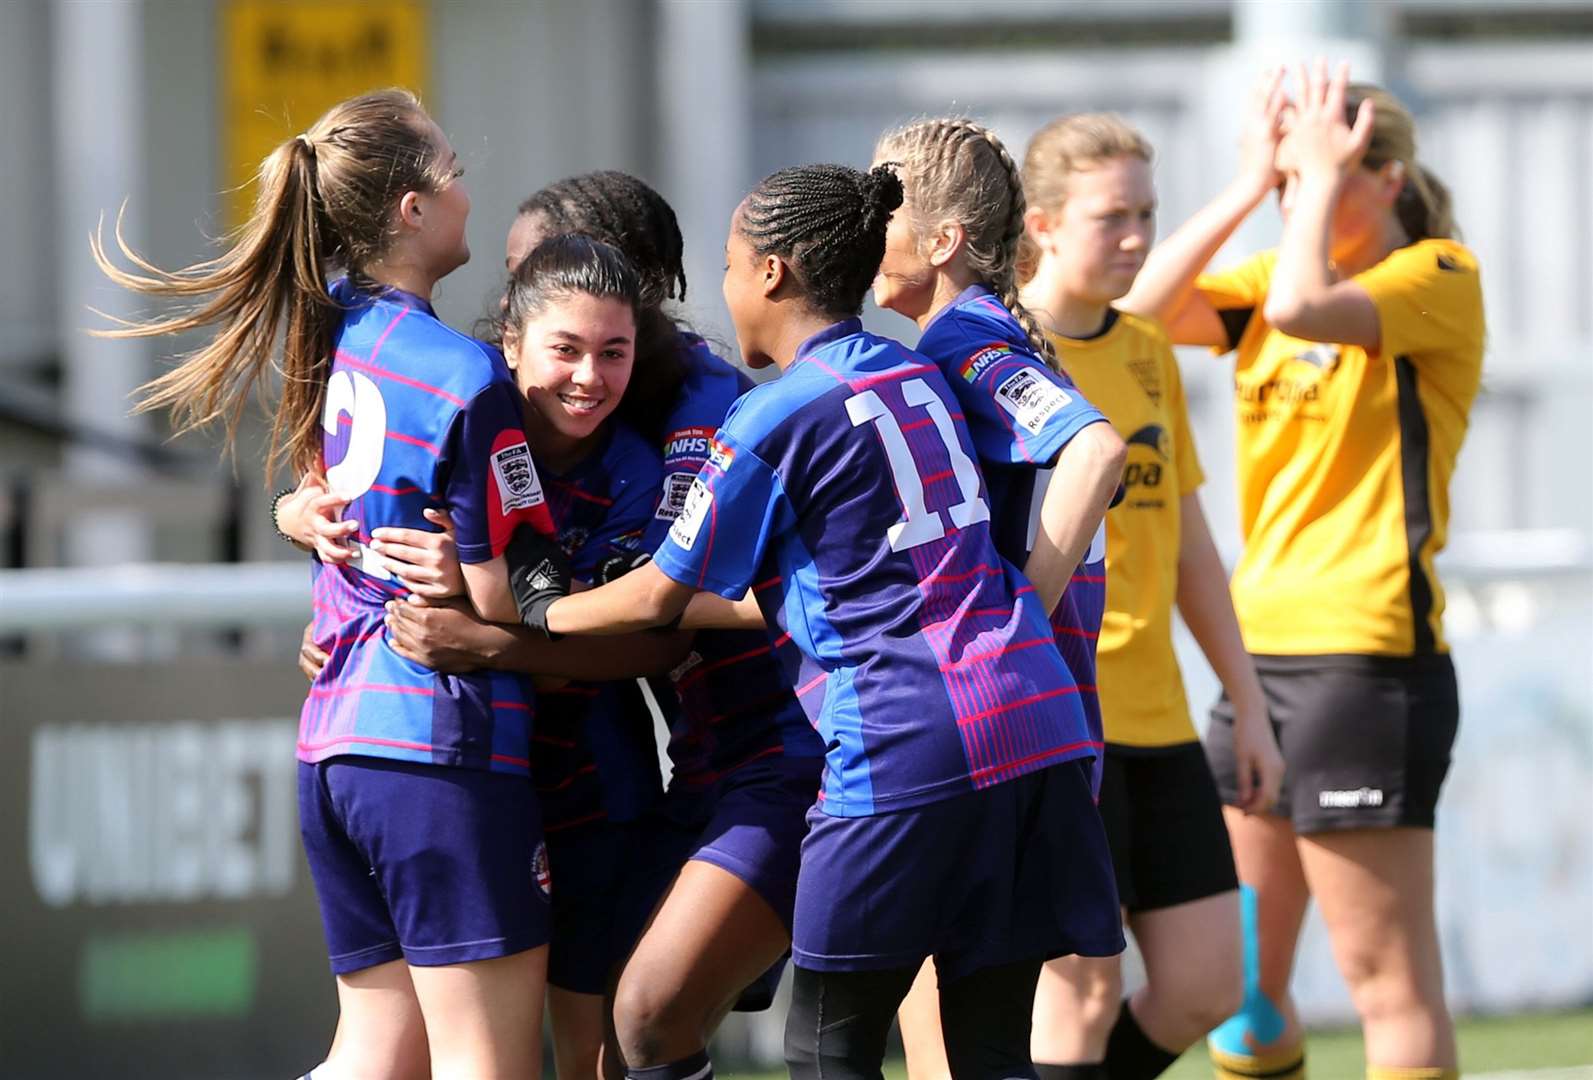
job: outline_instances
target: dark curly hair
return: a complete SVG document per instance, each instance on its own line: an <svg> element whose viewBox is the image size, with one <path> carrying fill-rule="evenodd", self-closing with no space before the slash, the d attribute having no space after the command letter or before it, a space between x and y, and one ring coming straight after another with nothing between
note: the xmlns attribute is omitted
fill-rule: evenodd
<svg viewBox="0 0 1593 1080"><path fill-rule="evenodd" d="M759 255L776 254L789 265L802 295L816 312L839 319L859 315L865 297L884 255L886 229L892 213L903 204L903 187L892 168L882 165L866 173L842 165L820 164L783 169L767 177L747 197L741 208L739 230Z"/></svg>
<svg viewBox="0 0 1593 1080"><path fill-rule="evenodd" d="M641 275L645 302L658 307L668 300L684 300L687 285L683 262L683 239L673 208L660 194L641 179L623 172L608 170L568 177L538 190L520 204L518 214L543 216L551 233L576 232L590 235L622 251Z"/></svg>
<svg viewBox="0 0 1593 1080"><path fill-rule="evenodd" d="M541 218L550 234L575 233L591 237L623 253L639 276L641 303L637 317L636 365L619 412L626 422L651 440L662 439L665 422L684 382L685 368L681 336L684 329L663 307L666 301L684 299L687 285L683 262L683 240L673 208L659 193L640 179L624 172L607 170L564 178L533 193L519 205L518 216L533 215Z"/></svg>

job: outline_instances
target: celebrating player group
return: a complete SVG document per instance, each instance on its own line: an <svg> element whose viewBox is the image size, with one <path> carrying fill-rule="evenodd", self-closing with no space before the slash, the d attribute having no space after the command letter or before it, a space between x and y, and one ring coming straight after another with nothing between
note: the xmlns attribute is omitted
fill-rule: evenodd
<svg viewBox="0 0 1593 1080"><path fill-rule="evenodd" d="M314 1079L538 1077L546 1012L559 1080L704 1080L711 1035L731 1009L767 1009L789 963L786 1062L796 1078L878 1077L898 1018L912 1078L1154 1078L1203 1036L1219 1078L1305 1076L1304 1039L1287 988L1306 903L1317 900L1364 1029L1369 1078L1425 1080L1458 1076L1433 915L1433 818L1459 715L1432 558L1445 542L1449 481L1479 382L1484 331L1476 260L1455 238L1446 189L1418 162L1412 117L1390 94L1320 65L1265 74L1244 112L1239 172L1207 205L1156 246L1152 146L1111 114L1065 115L1039 130L1020 163L991 131L963 118L926 119L881 135L872 162L782 168L745 195L720 234L686 239L724 247L723 293L742 365L777 373L758 385L681 319L684 241L667 199L632 175L591 172L533 192L506 225L506 286L470 336L436 318L432 290L467 259L468 195L450 142L412 95L395 89L346 100L264 160L254 215L224 254L173 273L94 241L95 259L118 284L193 306L105 333L140 337L214 327L209 342L147 386L144 407L170 408L183 431L222 419L231 436L254 389L273 395L270 460L300 479L271 506L276 530L309 553L315 588L299 662L311 679L298 734L300 820L341 1008L335 1038ZM1172 344L1232 353L1242 555L1230 584L1197 497L1202 479ZM1171 641L1175 606L1223 685L1203 746L1196 736ZM1215 273L1206 264L1274 191L1284 220L1279 246ZM866 331L858 318L870 289L878 306L917 324L916 347ZM1124 1000L1119 961L1127 926L1144 956L1147 983ZM670 781L661 781L653 710L669 725Z"/></svg>

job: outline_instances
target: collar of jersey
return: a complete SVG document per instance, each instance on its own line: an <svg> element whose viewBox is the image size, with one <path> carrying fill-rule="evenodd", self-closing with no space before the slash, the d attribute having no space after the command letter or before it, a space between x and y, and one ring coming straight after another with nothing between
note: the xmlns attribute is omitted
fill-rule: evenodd
<svg viewBox="0 0 1593 1080"><path fill-rule="evenodd" d="M812 335L801 343L796 350L795 360L800 360L812 354L827 345L842 338L861 332L862 328L861 319L856 316L835 323Z"/></svg>
<svg viewBox="0 0 1593 1080"><path fill-rule="evenodd" d="M1057 341L1067 344L1078 345L1093 344L1101 341L1109 336L1122 322L1122 313L1114 307L1109 306L1107 313L1100 328L1089 334L1079 337L1074 337L1051 331L1051 336Z"/></svg>
<svg viewBox="0 0 1593 1080"><path fill-rule="evenodd" d="M936 323L953 311L973 300L988 296L994 296L993 291L986 285L982 283L976 283L966 288L937 312L923 328L923 332L927 333Z"/></svg>
<svg viewBox="0 0 1593 1080"><path fill-rule="evenodd" d="M417 295L393 286L374 284L374 287L367 287L362 283L357 285L350 277L344 276L335 280L329 290L335 298L340 290L346 291L352 298L382 300L420 311L435 318L435 312L429 301Z"/></svg>

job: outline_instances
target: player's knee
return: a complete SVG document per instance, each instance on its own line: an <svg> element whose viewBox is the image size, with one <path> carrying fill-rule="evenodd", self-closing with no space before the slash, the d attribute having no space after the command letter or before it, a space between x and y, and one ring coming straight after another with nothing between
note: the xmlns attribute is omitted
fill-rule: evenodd
<svg viewBox="0 0 1593 1080"><path fill-rule="evenodd" d="M1237 965L1231 972L1222 970L1220 964L1215 970L1202 970L1197 964L1180 969L1177 975L1153 979L1149 985L1145 1014L1161 1017L1160 1027L1166 1035L1173 1036L1186 1045L1243 1011L1245 997L1242 974Z"/></svg>
<svg viewBox="0 0 1593 1080"><path fill-rule="evenodd" d="M683 1004L667 982L644 977L632 977L628 970L616 990L613 1009L615 1032L626 1061L634 1067L644 1067L656 1063L661 1049L686 1021Z"/></svg>

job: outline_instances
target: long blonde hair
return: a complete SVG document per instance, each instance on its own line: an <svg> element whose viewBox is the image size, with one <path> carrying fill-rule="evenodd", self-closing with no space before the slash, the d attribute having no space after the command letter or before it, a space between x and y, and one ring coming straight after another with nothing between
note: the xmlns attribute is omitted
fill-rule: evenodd
<svg viewBox="0 0 1593 1080"><path fill-rule="evenodd" d="M1031 139L1026 150L1021 172L1024 189L1030 204L1053 212L1066 201L1069 176L1118 157L1136 157L1150 164L1155 154L1148 140L1119 116L1109 113L1080 113L1061 117L1046 124ZM1018 281L1025 283L1034 277L1041 253L1032 238L1026 235L1021 240L1018 261Z"/></svg>
<svg viewBox="0 0 1593 1080"><path fill-rule="evenodd" d="M1417 160L1417 139L1414 119L1408 109L1389 91L1371 84L1350 84L1345 95L1346 122L1352 124L1361 103L1369 98L1375 106L1371 142L1361 164L1375 170L1390 161L1399 161L1404 165L1405 183L1395 204L1396 213L1410 240L1458 237L1458 230L1453 214L1452 196L1444 183Z"/></svg>
<svg viewBox="0 0 1593 1080"><path fill-rule="evenodd" d="M1026 205L1020 170L998 137L989 129L962 118L938 118L913 123L884 134L876 146L874 160L895 163L903 179L917 232L943 221L955 221L964 228L966 257L969 268L996 293L999 299L1021 324L1032 346L1053 368L1057 366L1056 352L1031 313L1019 301L1016 267Z"/></svg>
<svg viewBox="0 0 1593 1080"><path fill-rule="evenodd" d="M391 89L354 97L333 107L303 134L281 143L261 164L254 210L223 253L176 271L163 271L132 250L123 238L119 214L114 235L117 250L136 269L127 272L110 261L98 231L90 240L97 266L114 282L136 292L163 297L206 297L178 315L121 323L95 333L113 338L143 338L217 326L213 340L143 387L137 410L169 409L179 435L225 418L227 448L235 446L238 425L251 394L267 401L274 354L280 337L280 395L273 411L267 473L284 460L297 471L317 464L321 446L320 418L339 311L325 284L329 265L357 275L383 254L392 237L392 210L407 191L436 192L449 178L419 100L407 90Z"/></svg>

